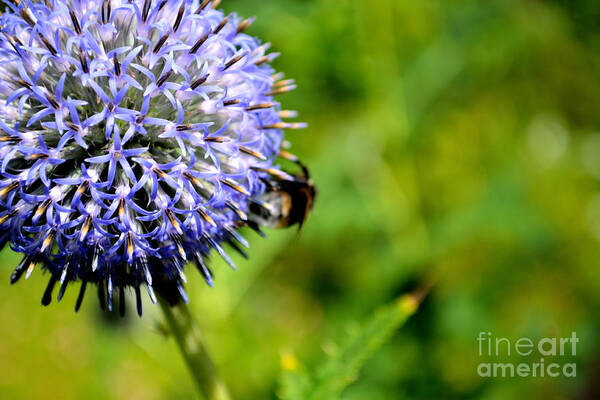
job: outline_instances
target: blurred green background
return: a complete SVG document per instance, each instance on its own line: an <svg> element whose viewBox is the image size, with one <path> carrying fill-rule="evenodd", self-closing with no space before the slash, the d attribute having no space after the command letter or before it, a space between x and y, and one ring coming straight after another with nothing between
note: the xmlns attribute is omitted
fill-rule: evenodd
<svg viewBox="0 0 600 400"><path fill-rule="evenodd" d="M345 400L446 399L598 399L600 387L600 3L593 0L445 0L224 0L225 10L259 17L248 33L272 42L274 51L283 52L274 66L298 81L299 89L281 98L286 108L298 109L311 128L288 134L296 153L309 165L320 194L313 214L299 239L293 231L269 231L267 241L247 232L252 244L250 261L237 260L241 270L233 273L215 257L216 287L208 290L198 273L188 273L190 301L220 370L235 399L277 399L281 358L292 354L308 366L316 364L334 343L380 306L426 282L436 283L418 313L373 356L342 396ZM38 273L11 288L7 278L18 258L7 250L0 255L4 279L0 279L0 399L196 399L196 393L172 338L162 333L160 309L146 304L144 319L138 319L132 309L124 320L101 314L93 295L88 296L79 315L72 312L77 290L69 290L63 301L44 310L39 303L48 278ZM476 337L482 331L513 339L578 335L577 378L480 378L476 372L479 358Z"/></svg>

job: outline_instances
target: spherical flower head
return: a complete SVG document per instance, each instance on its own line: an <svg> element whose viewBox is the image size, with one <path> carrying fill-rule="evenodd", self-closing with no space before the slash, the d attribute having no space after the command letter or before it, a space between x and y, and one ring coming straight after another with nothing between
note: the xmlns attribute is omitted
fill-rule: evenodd
<svg viewBox="0 0 600 400"><path fill-rule="evenodd" d="M282 157L297 163L297 159L282 149L284 129L303 126L281 121L294 113L283 111L273 97L294 88L293 81L284 80L268 65L274 58L258 40L244 33L252 21L216 10L216 0L48 0L11 3L0 20L0 242L25 256L10 278L13 283L39 266L51 274L42 302L48 304L57 283L59 301L70 282L81 281L77 310L89 283L97 285L101 304L112 308L113 292L133 289L141 315L140 288L145 287L154 302L156 291L172 303L186 299L184 266L192 260L211 286L213 276L204 259L214 250L233 266L223 246L226 242L236 249L248 245L236 230L245 225L259 231L260 225L302 223L314 195L307 173L294 176L281 170L278 161ZM303 193L300 213L296 193Z"/></svg>

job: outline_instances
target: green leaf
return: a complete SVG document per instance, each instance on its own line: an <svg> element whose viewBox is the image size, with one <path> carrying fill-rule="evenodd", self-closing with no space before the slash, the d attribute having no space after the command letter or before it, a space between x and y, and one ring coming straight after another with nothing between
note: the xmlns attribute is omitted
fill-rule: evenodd
<svg viewBox="0 0 600 400"><path fill-rule="evenodd" d="M280 395L283 400L330 400L337 399L342 391L356 379L362 366L371 355L386 342L395 330L401 326L417 310L421 297L417 295L405 295L392 304L388 305L377 311L373 317L352 331L341 344L333 349L319 368L312 374L304 369L293 355L287 354L282 357L282 366L284 370L281 382L282 391Z"/></svg>

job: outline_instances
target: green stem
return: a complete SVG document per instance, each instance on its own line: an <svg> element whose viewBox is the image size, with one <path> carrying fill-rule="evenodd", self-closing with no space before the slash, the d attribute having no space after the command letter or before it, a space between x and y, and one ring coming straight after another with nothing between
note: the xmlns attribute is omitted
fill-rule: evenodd
<svg viewBox="0 0 600 400"><path fill-rule="evenodd" d="M215 366L203 342L201 333L186 304L182 302L172 308L165 300L160 300L159 302L163 311L166 321L176 341L192 377L205 400L231 400L229 395L225 386L219 378L217 374Z"/></svg>

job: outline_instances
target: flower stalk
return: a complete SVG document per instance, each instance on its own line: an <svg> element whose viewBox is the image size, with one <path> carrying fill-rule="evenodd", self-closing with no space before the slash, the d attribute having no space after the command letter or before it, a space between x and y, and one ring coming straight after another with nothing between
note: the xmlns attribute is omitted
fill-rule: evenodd
<svg viewBox="0 0 600 400"><path fill-rule="evenodd" d="M179 349L184 359L189 371L199 390L205 400L231 400L227 390L217 373L216 368L203 341L202 335L189 309L185 303L179 302L174 308L161 298L159 302L162 309L167 324L177 343Z"/></svg>

